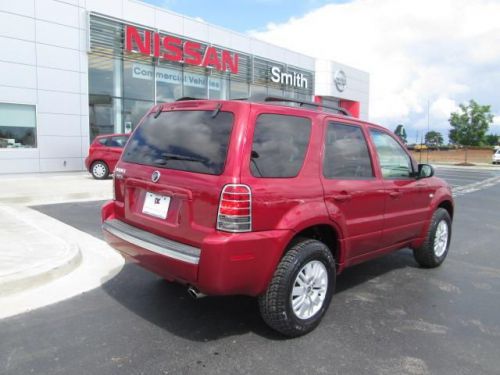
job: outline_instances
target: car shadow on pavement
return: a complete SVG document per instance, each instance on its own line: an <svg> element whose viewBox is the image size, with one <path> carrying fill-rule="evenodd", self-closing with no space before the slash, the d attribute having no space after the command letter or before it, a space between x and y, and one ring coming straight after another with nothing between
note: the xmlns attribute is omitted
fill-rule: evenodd
<svg viewBox="0 0 500 375"><path fill-rule="evenodd" d="M354 266L348 268L337 278L336 293L340 293L356 286L364 284L371 280L395 270L406 268L419 268L418 264L415 261L411 249L404 249L373 260Z"/></svg>
<svg viewBox="0 0 500 375"><path fill-rule="evenodd" d="M226 337L235 336L251 332L271 340L286 340L287 338L272 330L266 325L260 316L257 299L244 296L216 297L206 297L198 299L194 299L188 295L186 287L179 284L168 282L133 264L127 264L117 276L103 285L102 289L123 306L137 315L155 325L179 337L194 341L204 342L216 340ZM410 253L404 251L396 253L350 268L337 278L337 293L353 288L370 280L400 268L417 267ZM336 300L335 295L331 303L335 304Z"/></svg>

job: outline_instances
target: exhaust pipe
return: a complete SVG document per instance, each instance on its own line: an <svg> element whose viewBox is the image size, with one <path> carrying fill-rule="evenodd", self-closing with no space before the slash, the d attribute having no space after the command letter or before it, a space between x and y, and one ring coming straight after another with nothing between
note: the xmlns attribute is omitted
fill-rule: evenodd
<svg viewBox="0 0 500 375"><path fill-rule="evenodd" d="M207 296L206 295L200 292L195 288L191 286L187 289L188 294L193 298L196 299L202 298Z"/></svg>

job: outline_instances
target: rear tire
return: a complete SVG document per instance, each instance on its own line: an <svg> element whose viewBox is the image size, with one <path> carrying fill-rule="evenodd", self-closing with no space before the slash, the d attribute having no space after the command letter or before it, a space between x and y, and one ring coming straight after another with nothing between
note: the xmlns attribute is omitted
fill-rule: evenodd
<svg viewBox="0 0 500 375"><path fill-rule="evenodd" d="M265 293L259 297L259 303L261 314L267 325L286 336L295 337L303 335L313 330L320 322L328 308L334 291L336 274L334 258L326 245L320 241L309 239L304 239L294 244L281 260Z"/></svg>
<svg viewBox="0 0 500 375"><path fill-rule="evenodd" d="M105 162L101 161L94 161L91 166L90 171L93 177L98 180L103 180L108 178L109 174L109 168L108 166Z"/></svg>
<svg viewBox="0 0 500 375"><path fill-rule="evenodd" d="M452 221L450 216L447 210L443 208L438 208L434 213L424 242L420 247L413 250L414 258L420 266L427 268L434 268L440 266L446 258L450 246Z"/></svg>

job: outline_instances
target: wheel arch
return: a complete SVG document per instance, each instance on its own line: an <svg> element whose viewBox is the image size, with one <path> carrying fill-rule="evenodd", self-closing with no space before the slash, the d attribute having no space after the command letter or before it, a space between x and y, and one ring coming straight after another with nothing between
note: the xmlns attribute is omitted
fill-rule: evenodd
<svg viewBox="0 0 500 375"><path fill-rule="evenodd" d="M294 232L293 236L287 244L282 256L283 257L291 247L304 238L317 240L323 242L329 249L335 260L337 267L343 263L343 249L340 230L335 227L334 223L323 223L325 222L307 226Z"/></svg>
<svg viewBox="0 0 500 375"><path fill-rule="evenodd" d="M454 208L453 203L449 200L443 200L438 204L437 208L442 208L446 210L450 216L451 219L453 219L454 212Z"/></svg>

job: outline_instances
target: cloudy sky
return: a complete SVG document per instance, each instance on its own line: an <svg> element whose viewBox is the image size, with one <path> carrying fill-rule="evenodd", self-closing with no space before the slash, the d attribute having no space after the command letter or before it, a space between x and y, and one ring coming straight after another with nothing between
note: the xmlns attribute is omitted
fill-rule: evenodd
<svg viewBox="0 0 500 375"><path fill-rule="evenodd" d="M370 120L394 129L399 122L405 124L410 142L415 142L417 132L427 130L428 102L430 117L430 128L447 135L449 127L447 120L451 111L455 110L458 104L473 99L482 104L490 104L496 117L490 132L500 134L500 0L368 0L334 1L311 0L297 1L273 0L206 1L198 0L147 0L153 3L186 15L199 18L309 55L339 61L370 73Z"/></svg>

